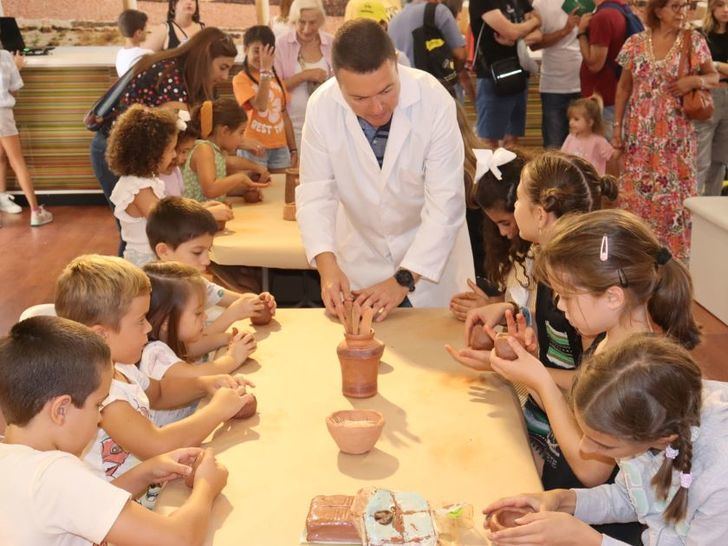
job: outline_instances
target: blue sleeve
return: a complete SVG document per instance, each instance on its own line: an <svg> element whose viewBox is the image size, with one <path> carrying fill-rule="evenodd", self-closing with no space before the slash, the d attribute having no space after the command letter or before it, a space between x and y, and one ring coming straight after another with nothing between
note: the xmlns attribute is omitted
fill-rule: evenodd
<svg viewBox="0 0 728 546"><path fill-rule="evenodd" d="M450 49L453 49L465 46L465 40L457 26L455 19L449 9L443 4L438 4L435 11L435 24L442 34Z"/></svg>

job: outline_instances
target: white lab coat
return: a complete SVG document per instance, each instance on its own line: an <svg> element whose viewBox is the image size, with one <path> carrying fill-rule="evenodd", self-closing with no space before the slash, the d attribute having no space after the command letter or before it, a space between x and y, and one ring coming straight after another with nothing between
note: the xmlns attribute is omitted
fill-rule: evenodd
<svg viewBox="0 0 728 546"><path fill-rule="evenodd" d="M353 290L365 288L391 277L401 267L422 275L409 299L414 307L445 307L454 293L467 290L466 280L474 276L473 259L466 225L463 174L463 144L457 121L454 101L437 80L424 71L398 66L401 86L398 104L394 111L383 163L381 169L354 113L345 101L335 78L328 80L309 99L303 130L299 186L296 192L297 217L308 260L314 265L314 257L323 252L334 252L338 263L349 279Z"/></svg>

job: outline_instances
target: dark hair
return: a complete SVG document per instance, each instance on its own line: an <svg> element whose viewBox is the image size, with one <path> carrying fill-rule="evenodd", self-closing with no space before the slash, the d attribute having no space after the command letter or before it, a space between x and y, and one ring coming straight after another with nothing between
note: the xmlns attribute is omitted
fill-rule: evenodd
<svg viewBox="0 0 728 546"><path fill-rule="evenodd" d="M585 214L567 215L557 221L547 242L542 244L536 258L534 273L539 280L553 286L554 282L601 296L610 286L622 286L628 299L629 308L646 305L651 318L666 334L688 349L694 348L700 341L700 331L692 312L693 291L691 277L686 267L676 259L672 258L663 263L663 247L651 230L641 219L629 212L618 209L609 209ZM607 245L607 257L602 256L604 241Z"/></svg>
<svg viewBox="0 0 728 546"><path fill-rule="evenodd" d="M112 369L110 350L103 339L86 326L68 319L51 316L40 316L27 319L14 325L7 336L0 340L0 409L9 424L24 426L38 413L50 399L69 394L75 407L81 408L90 394L99 387L103 370Z"/></svg>
<svg viewBox="0 0 728 546"><path fill-rule="evenodd" d="M185 343L179 339L179 323L181 316L191 297L196 294L201 299L203 306L205 301L205 284L199 271L193 267L177 262L150 262L142 268L149 278L152 287L152 291L147 319L151 326L150 339L164 341L176 355L182 358L187 358L187 349Z"/></svg>
<svg viewBox="0 0 728 546"><path fill-rule="evenodd" d="M123 10L119 16L117 22L121 35L127 38L131 38L136 32L145 28L148 18L147 14L141 11L132 9Z"/></svg>
<svg viewBox="0 0 728 546"><path fill-rule="evenodd" d="M204 139L209 138L210 134L203 134L202 125L203 108L207 108L211 107L211 132L218 126L224 126L231 130L235 130L247 121L247 116L243 108L239 105L235 99L227 97L225 98L219 98L213 101L209 101L208 106L203 103L195 107L192 111L191 116L191 120L188 124L188 129L194 132Z"/></svg>
<svg viewBox="0 0 728 546"><path fill-rule="evenodd" d="M590 162L581 158L558 151L547 151L530 161L524 166L521 181L524 185L525 191L532 203L542 206L545 211L552 213L558 218L569 212L586 212L601 209L603 197L612 200L616 199L618 192L616 179L610 175L600 176Z"/></svg>
<svg viewBox="0 0 728 546"><path fill-rule="evenodd" d="M456 20L463 7L463 0L443 0L441 3L445 5L452 14Z"/></svg>
<svg viewBox="0 0 728 546"><path fill-rule="evenodd" d="M167 21L170 22L174 20L176 13L176 5L180 0L168 0ZM195 11L191 19L198 24L200 21L199 0L195 0Z"/></svg>
<svg viewBox="0 0 728 546"><path fill-rule="evenodd" d="M608 435L636 442L653 442L675 434L678 438L670 445L679 452L674 460L665 458L660 468L651 481L660 500L668 500L674 469L689 474L692 466L691 426L699 426L702 403L702 390L701 371L688 351L663 337L650 334L635 334L614 347L585 360L572 387L571 397L576 411L588 427ZM662 514L667 523L677 523L685 517L688 489L681 486Z"/></svg>
<svg viewBox="0 0 728 546"><path fill-rule="evenodd" d="M147 71L156 63L172 59L177 60L180 71L181 70L188 94L190 104L194 105L206 100L214 99L214 86L210 79L211 62L218 57L228 57L235 58L237 54L237 49L231 36L214 27L206 27L177 48L162 51L142 57L133 67L135 76Z"/></svg>
<svg viewBox="0 0 728 546"><path fill-rule="evenodd" d="M359 18L344 23L337 31L332 45L332 64L335 71L343 69L360 74L370 73L379 69L388 59L396 63L396 52L391 39L379 23L368 19Z"/></svg>
<svg viewBox="0 0 728 546"><path fill-rule="evenodd" d="M504 286L508 275L516 263L523 265L531 245L531 243L522 239L517 235L511 240L501 236L497 225L484 213L483 230L485 249L485 274L487 279L496 286ZM480 179L475 187L475 201L484 212L490 209L496 209L513 214L516 200L516 190L520 180L521 172L528 160L524 152L517 150L513 150L518 156L510 162L499 167L503 178L499 180L489 170Z"/></svg>
<svg viewBox="0 0 728 546"><path fill-rule="evenodd" d="M147 218L146 231L150 246L154 252L158 243L165 243L174 250L183 243L205 234L214 235L217 230L217 224L211 212L195 200L174 196L161 199L152 210Z"/></svg>
<svg viewBox="0 0 728 546"><path fill-rule="evenodd" d="M660 20L656 14L656 10L664 8L668 4L669 0L649 0L645 9L645 20L648 27L653 30L659 28L660 24Z"/></svg>
<svg viewBox="0 0 728 546"><path fill-rule="evenodd" d="M147 178L157 174L160 161L167 147L178 132L175 114L170 110L149 108L139 104L135 104L121 114L112 128L109 138L106 153L106 157L110 170L119 176L137 176Z"/></svg>
<svg viewBox="0 0 728 546"><path fill-rule="evenodd" d="M257 25L251 27L245 32L243 42L245 48L247 48L252 44L258 42L265 46L275 47L276 39L272 29L266 25ZM259 82L251 73L248 63L247 51L243 63L243 69L248 78L257 85ZM282 91L285 97L287 92L285 87L280 80L275 67L272 67L272 71L278 85Z"/></svg>

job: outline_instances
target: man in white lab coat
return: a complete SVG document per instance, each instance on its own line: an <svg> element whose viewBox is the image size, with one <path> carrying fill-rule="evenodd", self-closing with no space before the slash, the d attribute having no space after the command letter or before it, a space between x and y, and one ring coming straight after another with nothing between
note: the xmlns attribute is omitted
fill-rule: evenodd
<svg viewBox="0 0 728 546"><path fill-rule="evenodd" d="M397 65L395 49L385 31L373 21L361 19L345 22L335 37L332 54L335 77L327 81L309 99L303 131L299 186L296 193L297 216L308 260L317 267L321 277L322 298L329 312L342 316L343 300L355 298L363 305L373 306L380 321L396 306L446 307L453 294L467 289L466 280L474 275L473 260L466 226L463 175L463 142L457 124L454 100L436 79L425 72Z"/></svg>

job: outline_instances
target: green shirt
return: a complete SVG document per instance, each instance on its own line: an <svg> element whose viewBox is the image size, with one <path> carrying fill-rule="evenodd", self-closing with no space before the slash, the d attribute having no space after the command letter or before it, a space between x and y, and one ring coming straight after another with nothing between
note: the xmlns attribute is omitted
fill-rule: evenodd
<svg viewBox="0 0 728 546"><path fill-rule="evenodd" d="M182 171L184 184L184 189L183 196L200 202L204 202L209 200L204 194L201 188L197 174L190 167L190 161L196 149L202 144L207 144L212 148L214 156L215 166L215 172L216 180L227 176L225 157L223 153L215 143L207 140L197 140L189 154ZM215 200L224 202L227 196L223 195L214 199Z"/></svg>

